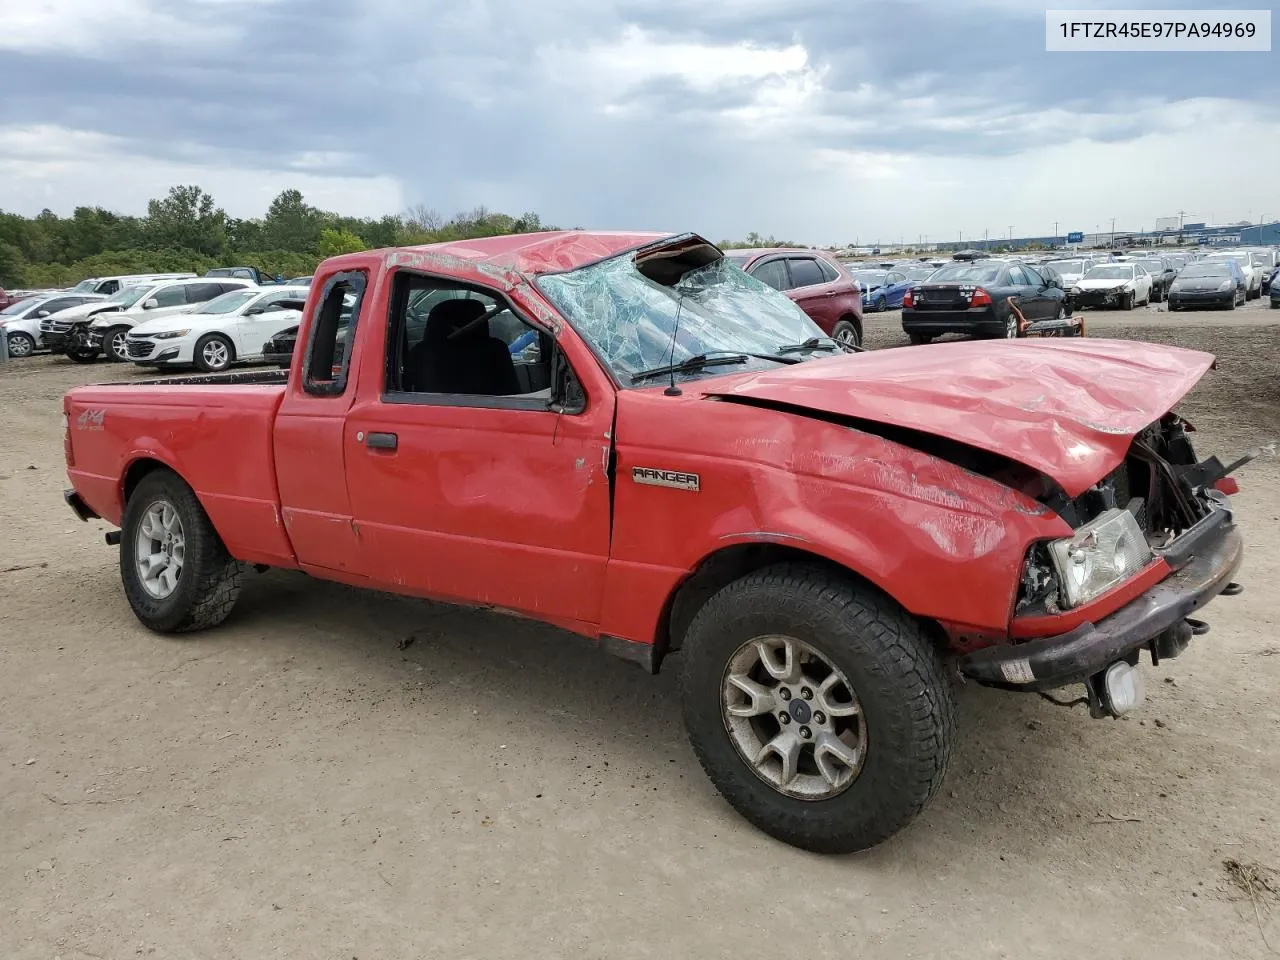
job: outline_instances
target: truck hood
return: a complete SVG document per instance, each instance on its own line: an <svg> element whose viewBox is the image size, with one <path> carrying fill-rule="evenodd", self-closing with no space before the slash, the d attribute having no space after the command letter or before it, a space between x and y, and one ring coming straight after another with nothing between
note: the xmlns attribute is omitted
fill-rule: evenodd
<svg viewBox="0 0 1280 960"><path fill-rule="evenodd" d="M1121 464L1134 435L1169 411L1194 386L1215 361L1212 354L1147 343L1112 340L1055 339L1051 341L972 341L877 351L811 361L766 372L717 378L704 384L709 398L780 408L800 414L807 410L932 434L1001 455L1035 469L1056 481L1069 496L1076 497Z"/></svg>

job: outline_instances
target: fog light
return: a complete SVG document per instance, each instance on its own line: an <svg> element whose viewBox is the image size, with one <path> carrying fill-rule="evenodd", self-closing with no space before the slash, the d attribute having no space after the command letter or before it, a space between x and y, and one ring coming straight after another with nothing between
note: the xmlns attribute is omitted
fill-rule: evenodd
<svg viewBox="0 0 1280 960"><path fill-rule="evenodd" d="M1139 669L1122 661L1113 664L1105 671L1103 687L1107 708L1117 717L1127 714L1142 704L1145 697L1145 688L1143 676Z"/></svg>

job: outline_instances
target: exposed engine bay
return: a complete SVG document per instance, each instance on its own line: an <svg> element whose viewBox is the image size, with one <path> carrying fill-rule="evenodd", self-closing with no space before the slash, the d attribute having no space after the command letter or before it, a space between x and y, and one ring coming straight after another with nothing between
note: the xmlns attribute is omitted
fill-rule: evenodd
<svg viewBox="0 0 1280 960"><path fill-rule="evenodd" d="M1198 463L1188 434L1195 428L1172 412L1136 434L1124 463L1079 497L1068 498L1059 490L1039 498L1077 532L1072 542L1037 543L1029 550L1015 608L1015 616L1053 615L1091 599L1150 562L1215 509L1225 506L1225 499L1214 485L1256 455L1256 451L1226 468L1216 457ZM1107 546L1114 579L1095 592L1072 595L1063 578L1088 562L1083 552L1110 538Z"/></svg>

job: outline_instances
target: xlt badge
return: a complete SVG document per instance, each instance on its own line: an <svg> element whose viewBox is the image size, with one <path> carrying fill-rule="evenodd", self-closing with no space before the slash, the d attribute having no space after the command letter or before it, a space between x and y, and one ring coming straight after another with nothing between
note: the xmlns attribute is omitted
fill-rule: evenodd
<svg viewBox="0 0 1280 960"><path fill-rule="evenodd" d="M700 479L698 474L687 473L646 467L632 467L632 482L643 484L667 487L694 492L700 492Z"/></svg>

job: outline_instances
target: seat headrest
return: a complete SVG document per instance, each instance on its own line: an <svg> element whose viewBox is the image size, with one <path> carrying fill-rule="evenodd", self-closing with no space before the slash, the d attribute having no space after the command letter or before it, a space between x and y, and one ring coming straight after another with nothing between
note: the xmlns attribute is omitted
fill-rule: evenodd
<svg viewBox="0 0 1280 960"><path fill-rule="evenodd" d="M424 333L424 339L443 340L455 331L478 319L486 312L486 307L480 300L455 298L443 301L434 306L428 316ZM489 335L486 326L478 323L473 329L462 337L466 339Z"/></svg>

